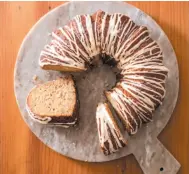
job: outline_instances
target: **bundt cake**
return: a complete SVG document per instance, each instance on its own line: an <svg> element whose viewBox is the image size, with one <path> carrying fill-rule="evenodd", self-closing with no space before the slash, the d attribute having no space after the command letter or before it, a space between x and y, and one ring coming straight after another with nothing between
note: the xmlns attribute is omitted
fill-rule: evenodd
<svg viewBox="0 0 189 174"><path fill-rule="evenodd" d="M77 114L78 104L76 95L76 91L75 87L74 82L71 76L67 76L69 77L62 78L52 81L47 82L43 84L37 86L32 89L29 94L27 98L26 107L29 114L32 119L40 123L45 124L54 124L59 125L65 127L67 127L75 125L77 121Z"/></svg>
<svg viewBox="0 0 189 174"><path fill-rule="evenodd" d="M98 132L99 137L100 145L104 154L107 155L108 155L117 151L126 145L126 142L120 131L118 126L111 112L107 103L99 103L97 107L96 115L96 119Z"/></svg>
<svg viewBox="0 0 189 174"><path fill-rule="evenodd" d="M165 82L168 70L163 64L163 56L162 51L156 42L151 38L148 30L146 27L137 25L128 17L126 15L117 13L113 14L108 14L102 11L98 11L91 16L89 15L79 15L74 18L68 24L52 33L52 40L44 49L41 53L39 61L40 66L44 69L58 70L74 72L79 71L85 71L93 62L96 57L100 57L103 61L103 62L108 64L113 61L118 69L120 70L120 77L113 89L105 92L107 98L114 108L129 134L135 134L141 125L152 120L152 113L163 101L165 94Z"/></svg>

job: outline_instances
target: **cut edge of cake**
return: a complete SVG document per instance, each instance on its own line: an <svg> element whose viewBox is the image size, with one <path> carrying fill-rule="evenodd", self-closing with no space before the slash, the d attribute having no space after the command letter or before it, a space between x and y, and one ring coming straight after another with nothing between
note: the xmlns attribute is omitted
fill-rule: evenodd
<svg viewBox="0 0 189 174"><path fill-rule="evenodd" d="M31 89L31 90L28 95L26 102L26 109L30 117L35 121L42 124L56 125L61 126L66 128L72 126L76 125L78 119L78 115L79 103L77 99L77 92L74 81L71 75L66 77L60 78L56 80L49 81L45 83L38 85ZM49 113L45 114L44 107L45 109L44 105L43 112L42 110L40 114L40 107L38 103L36 103L36 107L38 104L39 108L38 106L39 109L35 109L31 106L34 105L35 107L34 99L37 99L37 96L32 98L32 94L35 93L38 88L42 88L46 87L48 90L49 92L49 88L54 88L53 90L55 90L57 84L55 83L59 83L60 86L56 88L60 88L58 89L61 90L61 85L63 85L63 81L65 83L71 83L67 85L69 85L72 86L73 90L72 88L73 92L69 94L71 95L75 95L71 98L74 100L71 108L70 111L67 111L67 114L60 114L60 111L56 114ZM54 99L50 99L53 101L58 96L54 96L56 95L62 95L62 93L57 94L55 91L54 92L56 93L50 93L50 95L52 98L54 97ZM44 102L49 98L45 98L44 100L43 98ZM52 113L52 109L50 107L50 109ZM55 111L53 107L53 111L57 112ZM61 107L61 105L58 106Z"/></svg>
<svg viewBox="0 0 189 174"><path fill-rule="evenodd" d="M59 65L55 65L48 63L50 64L42 64L40 61L39 63L40 67L45 70L53 70L57 71L70 72L82 72L87 70L87 68L83 67L70 66L64 65L65 66Z"/></svg>

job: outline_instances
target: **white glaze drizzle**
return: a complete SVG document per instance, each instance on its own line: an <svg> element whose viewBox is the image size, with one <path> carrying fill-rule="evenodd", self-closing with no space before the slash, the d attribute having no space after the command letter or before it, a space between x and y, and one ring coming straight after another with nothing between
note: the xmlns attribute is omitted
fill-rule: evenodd
<svg viewBox="0 0 189 174"><path fill-rule="evenodd" d="M133 23L128 17L124 15L119 13L114 13L116 14L109 15L106 13L105 13L102 18L101 33L101 45L102 53L105 53L110 56L114 58L119 61L120 57L120 55L118 55L123 45L123 43L126 43L127 39L129 36L134 30L136 25L132 25ZM121 18L125 18L124 22L122 22ZM108 23L107 25L107 21L109 21ZM117 40L117 45L116 43ZM105 35L106 33L106 37Z"/></svg>
<svg viewBox="0 0 189 174"><path fill-rule="evenodd" d="M113 153L117 151L121 148L123 147L121 140L124 144L125 141L119 129L118 130L118 125L116 128L115 124L116 124L115 120L112 120L113 118L112 114L110 117L111 112L109 109L107 104L104 104L100 103L97 108L96 115L96 120L97 122L99 139L101 147L104 149L104 153L106 154ZM109 148L108 149L105 145L105 142L109 144ZM114 143L116 147L113 146L113 145L112 138L113 138ZM113 136L111 139L110 134L110 130L112 135Z"/></svg>

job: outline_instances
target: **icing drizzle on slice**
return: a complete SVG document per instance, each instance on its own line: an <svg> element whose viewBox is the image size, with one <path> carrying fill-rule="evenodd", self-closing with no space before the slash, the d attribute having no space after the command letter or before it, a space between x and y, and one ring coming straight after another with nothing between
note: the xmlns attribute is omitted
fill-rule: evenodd
<svg viewBox="0 0 189 174"><path fill-rule="evenodd" d="M126 145L126 143L115 121L107 104L104 104L100 103L97 108L96 114L96 118L98 131L99 139L101 147L105 155L108 155L117 151Z"/></svg>

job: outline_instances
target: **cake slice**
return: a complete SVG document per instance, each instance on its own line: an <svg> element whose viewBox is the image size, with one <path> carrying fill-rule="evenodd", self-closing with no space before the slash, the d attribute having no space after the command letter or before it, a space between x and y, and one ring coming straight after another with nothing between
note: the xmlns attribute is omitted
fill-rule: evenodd
<svg viewBox="0 0 189 174"><path fill-rule="evenodd" d="M126 142L115 120L107 103L100 103L97 108L96 115L97 126L100 144L101 147L104 154L107 155L108 155L117 151L126 145Z"/></svg>
<svg viewBox="0 0 189 174"><path fill-rule="evenodd" d="M50 81L35 87L31 90L27 98L26 104L26 108L31 118L40 123L45 124L51 124L60 125L64 127L67 127L75 125L77 121L77 113L78 105L76 93L76 90L74 82L71 76L67 76L67 77L57 79L57 80Z"/></svg>

